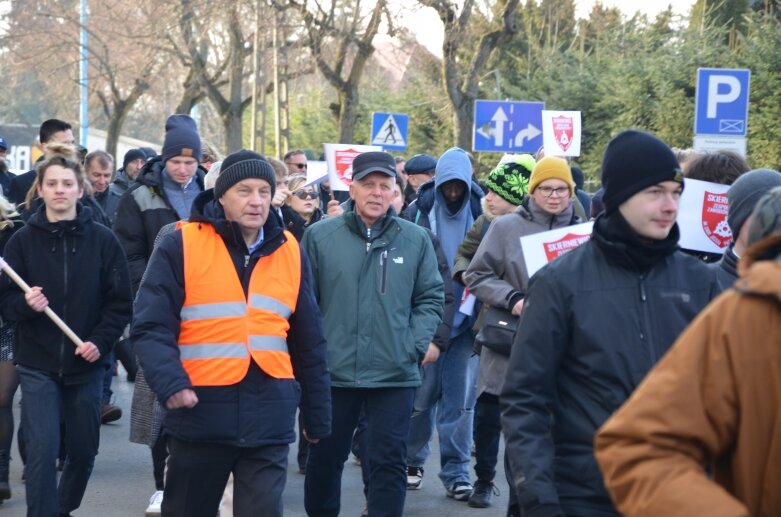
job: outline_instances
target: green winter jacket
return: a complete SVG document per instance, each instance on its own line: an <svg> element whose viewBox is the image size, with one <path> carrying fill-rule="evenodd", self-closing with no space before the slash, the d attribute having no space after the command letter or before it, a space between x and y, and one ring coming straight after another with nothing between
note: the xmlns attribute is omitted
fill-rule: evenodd
<svg viewBox="0 0 781 517"><path fill-rule="evenodd" d="M349 203L349 210L340 216L323 220L306 229L302 244L311 260L315 292L322 313L328 345L328 362L333 386L352 388L416 387L421 383L420 363L442 318L444 299L443 283L437 267L437 259L430 239L423 229L396 216L391 209L378 228L368 231Z"/></svg>

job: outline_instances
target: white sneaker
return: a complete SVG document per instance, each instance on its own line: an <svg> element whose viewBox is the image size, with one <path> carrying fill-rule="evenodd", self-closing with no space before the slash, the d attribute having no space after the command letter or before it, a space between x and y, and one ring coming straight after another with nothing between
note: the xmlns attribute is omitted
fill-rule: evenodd
<svg viewBox="0 0 781 517"><path fill-rule="evenodd" d="M162 506L164 491L156 491L150 498L149 506L147 508L145 513L145 517L161 517L161 504Z"/></svg>

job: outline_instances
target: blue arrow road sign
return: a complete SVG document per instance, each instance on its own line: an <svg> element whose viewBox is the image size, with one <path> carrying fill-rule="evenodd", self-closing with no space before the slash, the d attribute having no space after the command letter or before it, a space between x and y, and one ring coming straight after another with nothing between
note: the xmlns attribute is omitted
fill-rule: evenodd
<svg viewBox="0 0 781 517"><path fill-rule="evenodd" d="M745 136L747 129L750 77L750 70L740 69L725 69L699 68L697 75L695 126L695 135Z"/></svg>
<svg viewBox="0 0 781 517"><path fill-rule="evenodd" d="M542 112L545 106L543 102L524 102L475 100L475 125L473 129L473 151L494 152L498 151L535 153L542 145Z"/></svg>
<svg viewBox="0 0 781 517"><path fill-rule="evenodd" d="M386 150L391 150L404 151L407 147L408 125L408 115L404 114L380 112L374 112L372 116L372 121L371 144L381 146Z"/></svg>

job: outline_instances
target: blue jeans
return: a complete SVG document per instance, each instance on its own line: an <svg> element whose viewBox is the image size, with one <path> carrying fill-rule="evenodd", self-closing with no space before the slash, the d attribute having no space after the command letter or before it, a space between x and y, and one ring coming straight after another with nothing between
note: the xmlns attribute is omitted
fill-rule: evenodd
<svg viewBox="0 0 781 517"><path fill-rule="evenodd" d="M408 448L407 461L409 466L423 466L430 452L429 442L436 424L440 444L441 468L439 476L446 488L451 488L456 481L469 482L470 452L471 447L475 398L475 384L480 360L473 352L473 335L468 331L452 339L449 347L434 364L426 365L423 369L423 383L417 391L407 444Z"/></svg>
<svg viewBox="0 0 781 517"><path fill-rule="evenodd" d="M332 435L310 446L305 483L305 506L308 517L338 517L340 509L341 480L344 464L350 452L351 442L361 410L365 410L366 423L365 438L370 445L363 450L362 464L366 464L368 474L367 483L367 500L369 512L372 517L402 517L406 493L406 472L405 468L406 444L415 388L332 388Z"/></svg>
<svg viewBox="0 0 781 517"><path fill-rule="evenodd" d="M26 484L26 500L28 508L27 517L51 517L60 513L69 513L80 506L98 452L100 424L100 405L103 375L103 369L95 369L82 384L67 384L41 371L17 365L23 397L21 420L27 445ZM60 421L62 417L65 423L67 458L57 487L56 464L60 442Z"/></svg>

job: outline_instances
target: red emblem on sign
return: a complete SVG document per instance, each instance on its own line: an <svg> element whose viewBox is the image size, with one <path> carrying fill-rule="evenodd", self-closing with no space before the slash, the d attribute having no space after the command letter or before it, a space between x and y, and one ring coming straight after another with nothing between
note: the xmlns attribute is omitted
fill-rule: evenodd
<svg viewBox="0 0 781 517"><path fill-rule="evenodd" d="M352 162L356 156L362 153L362 151L358 151L354 149L335 150L335 167L338 178L349 186L352 182Z"/></svg>
<svg viewBox="0 0 781 517"><path fill-rule="evenodd" d="M567 151L570 146L571 145L574 133L574 122L573 117L562 116L552 117L553 131L554 137L558 145L563 151Z"/></svg>
<svg viewBox="0 0 781 517"><path fill-rule="evenodd" d="M590 239L590 235L581 235L569 233L560 239L552 242L547 242L543 243L547 261L550 262L562 255L576 248Z"/></svg>
<svg viewBox="0 0 781 517"><path fill-rule="evenodd" d="M702 210L702 227L705 234L710 240L720 248L725 248L732 241L732 234L727 222L728 206L728 202L726 193L720 194L704 191Z"/></svg>

